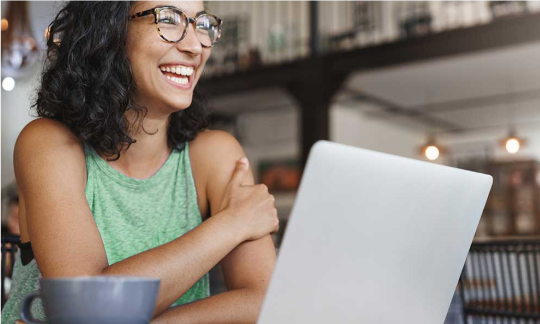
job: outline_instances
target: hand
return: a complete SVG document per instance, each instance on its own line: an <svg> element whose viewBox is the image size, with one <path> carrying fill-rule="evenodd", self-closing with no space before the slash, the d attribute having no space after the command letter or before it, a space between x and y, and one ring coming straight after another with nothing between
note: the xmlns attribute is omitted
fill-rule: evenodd
<svg viewBox="0 0 540 324"><path fill-rule="evenodd" d="M236 223L244 240L255 240L263 237L266 235L276 233L279 229L279 221L275 204L275 199L273 195L269 194L267 186L263 184L249 185L243 186L242 182L249 169L249 162L245 157L238 161L232 177L226 188L220 211Z"/></svg>

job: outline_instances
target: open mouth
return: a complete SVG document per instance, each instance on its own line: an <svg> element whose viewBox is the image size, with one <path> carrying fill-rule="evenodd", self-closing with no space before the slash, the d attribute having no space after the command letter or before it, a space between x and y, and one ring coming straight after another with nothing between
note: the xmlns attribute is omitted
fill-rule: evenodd
<svg viewBox="0 0 540 324"><path fill-rule="evenodd" d="M181 86L186 87L190 86L194 73L194 67L189 67L183 66L177 65L179 66L160 66L159 68L162 74L171 82L177 85Z"/></svg>

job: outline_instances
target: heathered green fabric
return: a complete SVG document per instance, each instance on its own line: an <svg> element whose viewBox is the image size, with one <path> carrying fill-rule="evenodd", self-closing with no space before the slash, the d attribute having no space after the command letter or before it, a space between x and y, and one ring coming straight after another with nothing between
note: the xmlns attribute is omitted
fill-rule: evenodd
<svg viewBox="0 0 540 324"><path fill-rule="evenodd" d="M113 169L90 147L85 148L88 179L85 194L104 244L109 264L113 264L134 255L167 243L181 236L196 227L202 222L198 205L196 191L189 156L189 146L187 142L183 151L174 150L161 168L150 178L141 180L131 178ZM2 323L11 323L18 318L22 297L30 292L38 289L41 275L35 259L24 267L18 256L15 265L11 294L2 312ZM177 306L210 296L209 277L208 272L171 306ZM43 311L40 299L34 302L33 313L39 319L43 319ZM165 287L165 289L174 289L174 287Z"/></svg>

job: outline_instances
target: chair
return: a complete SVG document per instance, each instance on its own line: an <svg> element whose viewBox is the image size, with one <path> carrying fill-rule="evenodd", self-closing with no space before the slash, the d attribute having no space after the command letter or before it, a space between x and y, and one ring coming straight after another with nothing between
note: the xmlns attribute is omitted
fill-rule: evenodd
<svg viewBox="0 0 540 324"><path fill-rule="evenodd" d="M2 236L1 241L1 251L2 255L1 264L1 308L3 309L5 302L6 304L7 298L5 288L6 271L12 272L15 261L15 255L18 248L17 244L20 243L20 236ZM10 261L9 270L7 267L7 263L8 257Z"/></svg>
<svg viewBox="0 0 540 324"><path fill-rule="evenodd" d="M463 317L466 324L472 323L503 324L540 324L540 238L530 239L496 241L477 243L472 244L459 281L459 290L463 306Z"/></svg>

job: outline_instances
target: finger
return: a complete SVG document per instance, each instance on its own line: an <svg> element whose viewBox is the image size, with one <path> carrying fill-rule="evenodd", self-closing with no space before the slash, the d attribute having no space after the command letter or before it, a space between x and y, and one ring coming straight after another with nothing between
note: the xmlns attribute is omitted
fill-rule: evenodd
<svg viewBox="0 0 540 324"><path fill-rule="evenodd" d="M244 176L248 169L249 161L244 157L238 161L235 169L233 175L229 184L233 186L241 186Z"/></svg>

